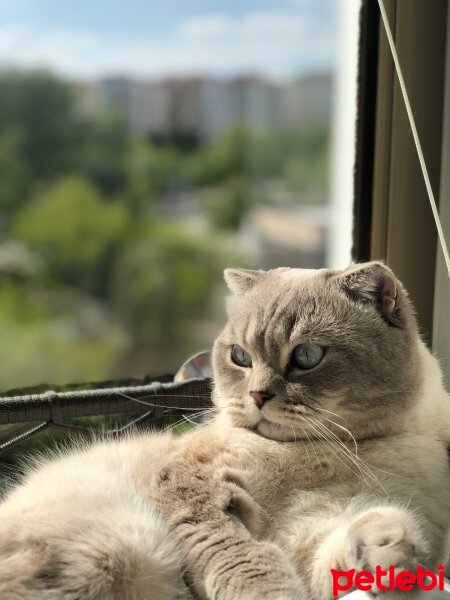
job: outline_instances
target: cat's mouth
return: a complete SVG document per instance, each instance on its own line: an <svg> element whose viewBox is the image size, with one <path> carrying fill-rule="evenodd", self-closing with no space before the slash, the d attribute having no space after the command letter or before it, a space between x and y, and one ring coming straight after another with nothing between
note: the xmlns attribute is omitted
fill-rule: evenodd
<svg viewBox="0 0 450 600"><path fill-rule="evenodd" d="M271 421L264 417L261 418L261 419L254 427L255 432L267 438L279 441L296 441L300 437L291 425L288 425Z"/></svg>

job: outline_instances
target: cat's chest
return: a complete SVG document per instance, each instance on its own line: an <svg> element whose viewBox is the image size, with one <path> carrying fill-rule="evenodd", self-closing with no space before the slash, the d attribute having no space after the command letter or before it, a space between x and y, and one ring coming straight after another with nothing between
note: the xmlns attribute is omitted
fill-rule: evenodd
<svg viewBox="0 0 450 600"><path fill-rule="evenodd" d="M341 496L350 497L362 492L381 497L418 498L422 501L428 495L436 496L438 487L442 488L447 498L450 491L450 474L445 447L437 441L418 436L402 436L358 443L357 449L348 444L332 444L316 440L281 443L256 436L248 441L246 456L249 484L257 501L272 513L282 507L291 494L303 491L315 490Z"/></svg>
<svg viewBox="0 0 450 600"><path fill-rule="evenodd" d="M339 451L319 441L298 441L294 443L281 443L254 435L246 440L246 452L240 455L241 467L245 468L248 474L250 487L253 491L256 499L265 505L282 502L289 493L295 491L325 488L338 482L344 482L352 480L360 467L353 454L344 445Z"/></svg>

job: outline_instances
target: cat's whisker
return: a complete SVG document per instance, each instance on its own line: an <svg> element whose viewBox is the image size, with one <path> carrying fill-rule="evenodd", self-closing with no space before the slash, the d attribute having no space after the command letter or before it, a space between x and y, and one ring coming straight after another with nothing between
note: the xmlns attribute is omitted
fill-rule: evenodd
<svg viewBox="0 0 450 600"><path fill-rule="evenodd" d="M314 409L315 410L326 412L342 420L344 420L344 417L327 409L325 409L321 407L315 406Z"/></svg>
<svg viewBox="0 0 450 600"><path fill-rule="evenodd" d="M383 487L370 468L374 465L370 465L367 462L362 460L358 455L358 447L357 442L355 438L351 432L346 428L323 416L321 417L329 422L338 427L345 430L353 441L355 446L355 454L353 455L356 460L360 461L371 474L372 477L375 478L379 485ZM335 434L323 423L320 424L331 433L334 438L340 442L342 442L339 437ZM345 447L348 452L351 452L347 447ZM378 470L382 471L381 469Z"/></svg>
<svg viewBox="0 0 450 600"><path fill-rule="evenodd" d="M356 440L350 430L343 426L322 415L321 418L324 419L340 429L346 432L350 438L353 442L355 447L355 455L358 456L358 445Z"/></svg>
<svg viewBox="0 0 450 600"><path fill-rule="evenodd" d="M350 458L342 454L341 448L338 446L322 432L316 432L324 442L328 445L330 449L333 453L344 466L358 478L362 479L367 487L370 487L370 484L363 472L359 469L357 465L355 466L357 470L355 471L353 467L354 463Z"/></svg>
<svg viewBox="0 0 450 600"><path fill-rule="evenodd" d="M315 446L315 444L320 451L326 462L326 456L324 451L320 444L310 437L307 431L303 427L303 430L306 435L308 440L311 444L311 448L314 453L317 463L318 464L322 474L325 478L325 474L323 466L316 451ZM309 459L309 455L308 453L308 457Z"/></svg>
<svg viewBox="0 0 450 600"><path fill-rule="evenodd" d="M316 426L317 424L307 417L305 417L305 419L309 426L315 434L316 434L317 438L312 438L318 440L323 441L330 445L330 440L325 436L323 432L319 430ZM318 446L321 450L323 454L323 450L320 445ZM339 457L339 461L343 462L343 460ZM347 468L348 468L348 464L344 463ZM325 454L324 453L324 457L327 458ZM336 454L335 451L334 454Z"/></svg>
<svg viewBox="0 0 450 600"><path fill-rule="evenodd" d="M294 441L297 441L297 437L293 426L291 424L290 428L291 427L294 438Z"/></svg>
<svg viewBox="0 0 450 600"><path fill-rule="evenodd" d="M328 459L322 446L319 442L316 441L316 443L318 447L321 451L322 455L323 455L325 460L327 461ZM340 482L343 483L343 479L342 479L341 475L337 469L335 473L336 473Z"/></svg>
<svg viewBox="0 0 450 600"><path fill-rule="evenodd" d="M199 407L194 408L175 406L170 406L161 404L157 404L145 401L141 398L135 398L126 394L122 392L116 392L117 394L122 396L130 400L146 406L149 406L165 410L174 410L194 412L199 412ZM161 395L160 397L168 397L169 395L165 396ZM157 396L148 396L151 397L159 397ZM175 396L170 396L172 398Z"/></svg>
<svg viewBox="0 0 450 600"><path fill-rule="evenodd" d="M325 443L333 454L345 468L358 478L362 478L365 484L370 488L370 484L367 481L364 476L359 470L355 471L352 467L353 464L352 461L344 460L346 457L342 458L340 454L340 449L335 447L327 437L321 431L316 429L310 421L309 425L313 429L317 436L317 439ZM325 453L321 445L317 441L317 444L323 455L328 462L328 458ZM339 474L339 478L342 483L342 479Z"/></svg>
<svg viewBox="0 0 450 600"><path fill-rule="evenodd" d="M211 396L211 394L182 394L172 393L169 391L166 393L161 393L157 394L155 393L151 393L141 396L142 399L153 398L151 397L158 398L170 397L173 398L202 398L209 399ZM115 392L123 395L124 393L119 390L115 390ZM224 396L225 399L228 396Z"/></svg>
<svg viewBox="0 0 450 600"><path fill-rule="evenodd" d="M318 441L311 437L305 429L303 429L309 443L316 459L317 464L318 464L323 477L325 478L326 474L324 470L323 464L319 457L319 456L316 450L316 446L320 451L324 459L326 462L326 456L324 451ZM304 446L307 448L307 445ZM308 458L309 460L309 453Z"/></svg>
<svg viewBox="0 0 450 600"><path fill-rule="evenodd" d="M305 442L304 447L307 454L308 460L309 463L311 459L310 458L308 447L308 443L307 445ZM302 434L309 440L307 433L303 427L302 428ZM292 426L292 428L294 432L294 428Z"/></svg>
<svg viewBox="0 0 450 600"><path fill-rule="evenodd" d="M341 439L332 432L329 429L326 425L317 421L316 424L326 431L326 435L330 436L331 435L336 444L338 444L348 457L358 469L360 472L364 472L369 478L387 494L387 493L382 484L369 467L361 458L353 454L349 449L342 441Z"/></svg>
<svg viewBox="0 0 450 600"><path fill-rule="evenodd" d="M344 429L349 436L353 440L355 447L355 458L359 460L363 460L358 456L358 447L357 442L350 430L329 419L323 415L319 417L328 421L340 429ZM389 475L394 476L396 475L388 471L382 469L365 461L363 461L367 466ZM329 413L334 415L339 418L344 419L342 417L325 409L316 406L314 410L321 410Z"/></svg>
<svg viewBox="0 0 450 600"><path fill-rule="evenodd" d="M377 479L358 457L358 456L353 454L342 441L330 430L324 424L317 420L316 424L323 432L325 436L333 442L335 447L339 447L362 474L364 472L372 478L377 484L381 485ZM364 467L364 470L361 466L361 463Z"/></svg>
<svg viewBox="0 0 450 600"><path fill-rule="evenodd" d="M365 475L357 463L355 465L354 456L351 457L342 452L342 448L337 445L332 439L326 435L324 431L321 431L314 426L320 424L316 421L314 424L311 419L307 419L311 427L321 439L328 443L333 453L340 462L357 477L363 480L367 487L371 488L370 481L367 480ZM356 472L352 467L353 465L357 470Z"/></svg>
<svg viewBox="0 0 450 600"><path fill-rule="evenodd" d="M172 423L169 423L166 427L161 430L162 433L165 433L178 426L186 423L190 423L189 422L184 416L182 418Z"/></svg>

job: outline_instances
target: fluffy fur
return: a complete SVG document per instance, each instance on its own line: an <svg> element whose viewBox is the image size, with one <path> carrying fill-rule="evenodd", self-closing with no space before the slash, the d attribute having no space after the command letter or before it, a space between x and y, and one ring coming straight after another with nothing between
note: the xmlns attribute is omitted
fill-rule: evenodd
<svg viewBox="0 0 450 600"><path fill-rule="evenodd" d="M215 402L219 414L208 424L178 439L168 435L148 435L86 448L51 461L28 476L24 484L9 494L0 508L0 597L6 599L169 599L206 598L222 600L261 598L284 600L310 596L319 600L331 598L330 568L412 567L419 562L434 567L447 557L447 533L450 520L450 483L447 450L450 439L450 401L442 385L439 366L421 341L412 308L402 285L382 263L366 263L343 271L284 269L261 271L227 270L226 279L235 296L233 313L214 346ZM292 358L296 346L310 342L326 348L322 362L308 370L297 369ZM251 368L233 363L231 349L237 343L253 358ZM270 398L261 407L249 393L255 390Z"/></svg>

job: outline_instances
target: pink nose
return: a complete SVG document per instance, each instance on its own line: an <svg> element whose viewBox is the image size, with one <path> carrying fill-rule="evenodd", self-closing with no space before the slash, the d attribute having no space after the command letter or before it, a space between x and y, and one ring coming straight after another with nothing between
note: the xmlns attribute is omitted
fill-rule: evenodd
<svg viewBox="0 0 450 600"><path fill-rule="evenodd" d="M273 397L273 395L266 391L250 391L249 394L253 399L257 407L260 409L262 408L266 401Z"/></svg>

